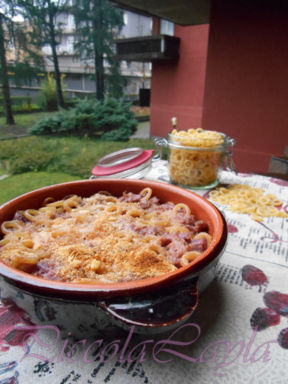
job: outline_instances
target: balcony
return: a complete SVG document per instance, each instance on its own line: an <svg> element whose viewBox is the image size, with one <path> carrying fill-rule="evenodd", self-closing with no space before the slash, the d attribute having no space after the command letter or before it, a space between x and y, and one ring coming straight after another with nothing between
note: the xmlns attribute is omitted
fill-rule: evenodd
<svg viewBox="0 0 288 384"><path fill-rule="evenodd" d="M179 51L180 39L176 37L172 36L164 35L152 35L148 36L144 36L138 37L133 38L121 39L116 40L116 58L119 60L133 61L148 62L159 60L177 60L179 57Z"/></svg>

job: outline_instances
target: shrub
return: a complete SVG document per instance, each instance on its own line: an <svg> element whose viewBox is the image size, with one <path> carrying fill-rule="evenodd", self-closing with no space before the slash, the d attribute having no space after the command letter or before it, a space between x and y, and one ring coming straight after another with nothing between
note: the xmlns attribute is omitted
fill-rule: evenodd
<svg viewBox="0 0 288 384"><path fill-rule="evenodd" d="M9 161L9 169L7 169L10 173L17 174L25 172L34 171L38 171L45 170L49 164L51 164L54 160L54 154L53 147L52 143L43 141L40 142L37 138L31 138L33 137L16 140L9 140L2 142L0 147L1 151L1 157L2 163L5 163L5 159Z"/></svg>
<svg viewBox="0 0 288 384"><path fill-rule="evenodd" d="M114 140L125 141L129 139L130 135L136 131L137 123L133 113L130 110L130 104L126 102L122 99L118 100L110 98L107 98L102 102L95 100L80 100L75 107L68 110L63 110L54 114L54 116L40 120L28 132L36 135L48 135L52 134L61 135L87 136L91 137L102 138L106 140Z"/></svg>
<svg viewBox="0 0 288 384"><path fill-rule="evenodd" d="M153 141L149 139L145 139L131 140L125 143L121 142L102 141L88 138L64 137L41 137L32 136L28 137L10 140L0 141L0 165L3 172L11 174L21 174L27 171L33 171L62 172L82 178L86 178L90 176L90 172L99 159L108 153L129 147L141 147L145 149L155 148Z"/></svg>
<svg viewBox="0 0 288 384"><path fill-rule="evenodd" d="M53 154L48 152L42 152L28 151L24 153L22 158L17 157L10 165L10 170L12 174L21 174L25 172L33 172L44 171L53 160Z"/></svg>
<svg viewBox="0 0 288 384"><path fill-rule="evenodd" d="M30 96L28 95L24 96L10 96L11 101L12 105L20 105L24 103L30 103L31 105L32 100ZM4 96L0 95L0 102L2 105L3 101L3 97ZM0 89L1 92L3 90L1 89Z"/></svg>
<svg viewBox="0 0 288 384"><path fill-rule="evenodd" d="M48 72L47 77L47 78L42 81L39 96L39 105L46 111L54 111L58 109L57 98L57 92L56 81ZM62 90L64 90L62 79L61 80ZM62 91L63 93L63 97L65 97L64 91Z"/></svg>
<svg viewBox="0 0 288 384"><path fill-rule="evenodd" d="M11 97L12 109L13 113L30 113L35 111L39 111L42 109L39 105L32 103L32 98L28 95L24 96L13 96ZM0 94L0 115L4 114L4 103L3 98ZM1 93L1 88L0 91Z"/></svg>
<svg viewBox="0 0 288 384"><path fill-rule="evenodd" d="M64 118L65 120L65 111L61 111L57 113L56 112L53 116L49 116L39 120L35 123L31 129L29 129L29 133L37 135L45 135L59 133L61 130L61 124L63 120Z"/></svg>
<svg viewBox="0 0 288 384"><path fill-rule="evenodd" d="M22 103L21 110L18 112L23 113L27 113L25 112L30 113L40 111L42 111L42 108L38 105L33 103L31 104L26 103ZM12 109L13 111L13 108Z"/></svg>
<svg viewBox="0 0 288 384"><path fill-rule="evenodd" d="M127 141L131 135L131 131L129 127L125 126L123 126L116 130L112 130L104 133L101 138L106 141Z"/></svg>
<svg viewBox="0 0 288 384"><path fill-rule="evenodd" d="M66 108L75 107L75 106L79 101L81 99L75 98L69 98L68 100L68 97L65 101L65 106Z"/></svg>
<svg viewBox="0 0 288 384"><path fill-rule="evenodd" d="M42 111L41 107L36 104L34 104L28 105L24 103L21 105L12 105L12 110L14 114L19 114L37 112ZM4 108L1 104L0 106L0 115L3 115L4 113Z"/></svg>

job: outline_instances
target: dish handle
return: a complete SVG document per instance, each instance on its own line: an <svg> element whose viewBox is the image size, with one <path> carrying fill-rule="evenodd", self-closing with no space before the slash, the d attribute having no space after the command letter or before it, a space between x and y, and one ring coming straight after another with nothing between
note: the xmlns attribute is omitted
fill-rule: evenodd
<svg viewBox="0 0 288 384"><path fill-rule="evenodd" d="M128 325L133 325L145 328L149 328L166 327L185 320L193 313L197 306L198 302L198 276L191 279L179 282L169 287L163 288L152 292L114 298L99 302L98 305L114 318Z"/></svg>

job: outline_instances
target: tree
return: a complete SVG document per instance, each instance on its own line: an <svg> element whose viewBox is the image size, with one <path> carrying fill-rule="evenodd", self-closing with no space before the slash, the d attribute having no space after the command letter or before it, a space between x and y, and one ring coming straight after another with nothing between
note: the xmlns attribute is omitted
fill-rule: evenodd
<svg viewBox="0 0 288 384"><path fill-rule="evenodd" d="M30 34L31 38L31 43L37 45L49 45L51 48L54 67L54 73L56 84L57 103L58 107L64 107L64 101L60 70L59 65L57 51L57 46L60 42L62 33L63 24L58 20L61 13L67 12L69 0L18 0L18 4L21 12L24 18L28 19L33 29Z"/></svg>
<svg viewBox="0 0 288 384"><path fill-rule="evenodd" d="M32 84L33 80L37 79L37 75L42 72L43 72L44 66L43 58L40 46L33 45L30 38L31 26L23 20L19 21L14 20L12 31L12 35L9 42L10 46L10 51L13 52L12 59L8 64L9 77L13 80L14 85L18 86ZM15 0L6 0L12 2Z"/></svg>
<svg viewBox="0 0 288 384"><path fill-rule="evenodd" d="M14 124L11 101L9 79L13 77L14 85L23 85L23 82L27 83L27 81L31 82L35 77L43 68L42 55L35 47L31 46L29 36L29 27L22 21L16 18L19 14L19 10L17 6L17 0L0 0L0 83L2 83L2 89L6 119L6 123L10 125ZM9 61L7 61L7 57L9 57Z"/></svg>
<svg viewBox="0 0 288 384"><path fill-rule="evenodd" d="M119 74L118 65L114 58L113 43L114 38L121 29L123 25L123 15L122 11L114 6L108 0L74 0L73 14L75 19L76 31L76 35L75 50L79 57L87 62L93 60L95 68L96 96L98 100L104 99L105 89L109 91L115 96L119 96L122 81ZM105 76L105 71L104 62L106 62L110 68L109 76Z"/></svg>
<svg viewBox="0 0 288 384"><path fill-rule="evenodd" d="M1 8L0 9L0 80L2 84L2 90L6 120L6 122L9 126L15 124L12 112L11 100L10 95L10 90L8 76L8 69L6 55L7 37L6 39L5 33L9 33L10 28L12 23L13 23L12 18L13 16L10 11L12 10L8 7L4 7L1 0L0 4Z"/></svg>

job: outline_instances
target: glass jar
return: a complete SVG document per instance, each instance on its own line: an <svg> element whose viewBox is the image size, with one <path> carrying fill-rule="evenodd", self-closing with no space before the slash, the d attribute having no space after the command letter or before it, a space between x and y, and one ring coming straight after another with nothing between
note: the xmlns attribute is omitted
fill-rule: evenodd
<svg viewBox="0 0 288 384"><path fill-rule="evenodd" d="M171 183L185 188L196 189L207 189L215 187L218 183L219 174L222 169L235 172L235 168L232 157L232 150L236 140L230 138L224 134L217 132L218 136L217 139L213 138L206 140L197 141L197 138L191 140L191 137L185 136L181 137L172 133L168 135L168 139L156 140L157 145L167 146L168 150L169 174Z"/></svg>
<svg viewBox="0 0 288 384"><path fill-rule="evenodd" d="M113 152L101 158L91 171L92 174L90 178L92 179L101 178L114 178L118 179L125 178L139 179L145 176L150 169L152 163L154 150L143 150L142 148L138 148L127 148L119 151Z"/></svg>

